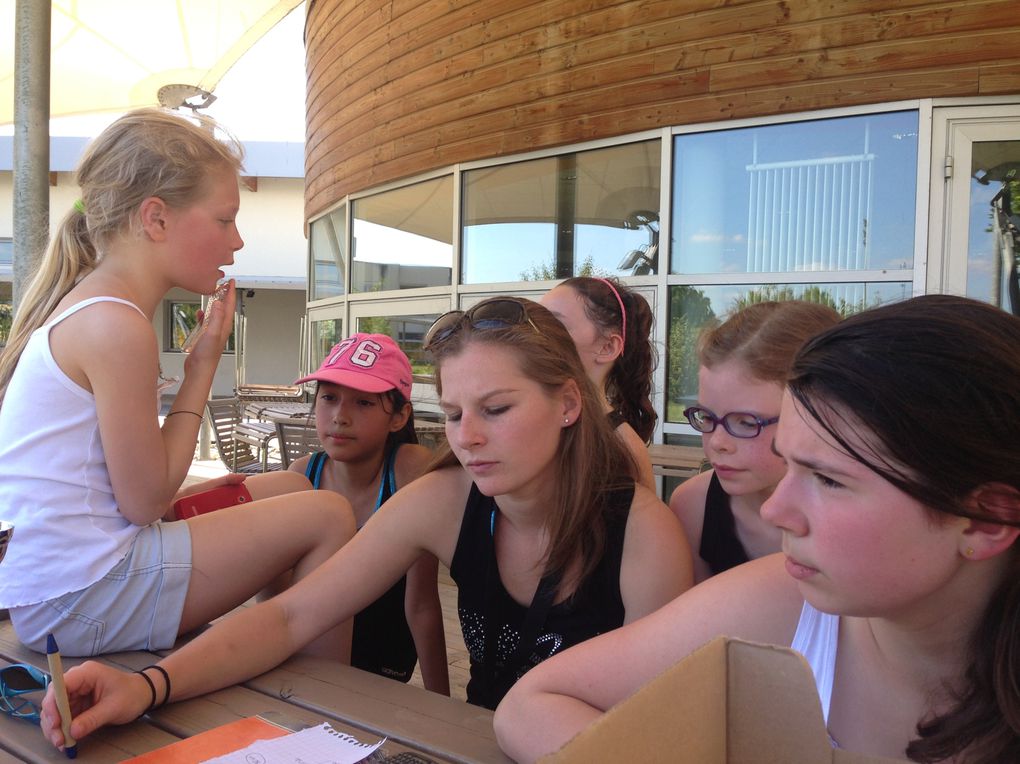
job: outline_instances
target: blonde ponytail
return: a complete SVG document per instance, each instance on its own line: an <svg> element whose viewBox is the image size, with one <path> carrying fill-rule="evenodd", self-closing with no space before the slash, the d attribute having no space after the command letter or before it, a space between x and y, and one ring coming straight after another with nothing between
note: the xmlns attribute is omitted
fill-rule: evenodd
<svg viewBox="0 0 1020 764"><path fill-rule="evenodd" d="M21 354L31 334L44 323L56 306L78 281L93 269L97 263L97 253L89 238L85 215L76 208L72 208L62 221L21 301L19 308L14 316L7 344L0 356L0 405Z"/></svg>

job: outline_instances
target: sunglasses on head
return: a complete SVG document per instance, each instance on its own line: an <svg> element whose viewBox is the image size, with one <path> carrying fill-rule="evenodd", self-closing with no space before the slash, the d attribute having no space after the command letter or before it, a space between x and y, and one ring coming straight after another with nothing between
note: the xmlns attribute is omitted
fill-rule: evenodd
<svg viewBox="0 0 1020 764"><path fill-rule="evenodd" d="M40 719L40 704L24 696L45 691L50 682L50 675L35 667L25 664L13 664L0 668L0 711L13 717L23 719L38 724ZM41 695L37 700L41 702Z"/></svg>
<svg viewBox="0 0 1020 764"><path fill-rule="evenodd" d="M466 311L454 310L441 315L427 332L424 339L423 350L429 350L444 342L460 330L466 323L472 330L481 330L506 329L518 325L529 324L537 333L542 334L528 316L524 305L516 300L505 298L496 298L481 302Z"/></svg>

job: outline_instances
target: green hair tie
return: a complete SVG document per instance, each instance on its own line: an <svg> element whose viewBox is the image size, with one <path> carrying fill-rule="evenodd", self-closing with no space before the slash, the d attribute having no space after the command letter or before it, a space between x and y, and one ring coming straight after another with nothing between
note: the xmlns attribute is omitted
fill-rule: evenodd
<svg viewBox="0 0 1020 764"><path fill-rule="evenodd" d="M76 211L84 215L86 212L85 206L82 199L79 198L74 201L73 206Z"/></svg>

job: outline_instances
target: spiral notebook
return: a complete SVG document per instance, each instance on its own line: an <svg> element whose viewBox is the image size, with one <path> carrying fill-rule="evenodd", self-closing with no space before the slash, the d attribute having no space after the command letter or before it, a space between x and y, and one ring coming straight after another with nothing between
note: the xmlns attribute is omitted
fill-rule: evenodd
<svg viewBox="0 0 1020 764"><path fill-rule="evenodd" d="M244 748L216 758L206 760L206 764L250 764L255 761L261 764L304 764L311 761L320 764L354 764L368 757L385 742L384 738L375 743L362 743L351 735L335 730L327 722L317 726L272 739L257 740Z"/></svg>

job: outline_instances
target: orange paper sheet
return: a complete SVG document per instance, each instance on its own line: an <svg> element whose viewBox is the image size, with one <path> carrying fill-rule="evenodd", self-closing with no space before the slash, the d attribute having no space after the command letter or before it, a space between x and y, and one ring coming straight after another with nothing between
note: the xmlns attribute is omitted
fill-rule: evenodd
<svg viewBox="0 0 1020 764"><path fill-rule="evenodd" d="M291 731L259 717L247 717L215 728L127 760L128 764L193 764L243 748L258 740L277 738L291 733Z"/></svg>

